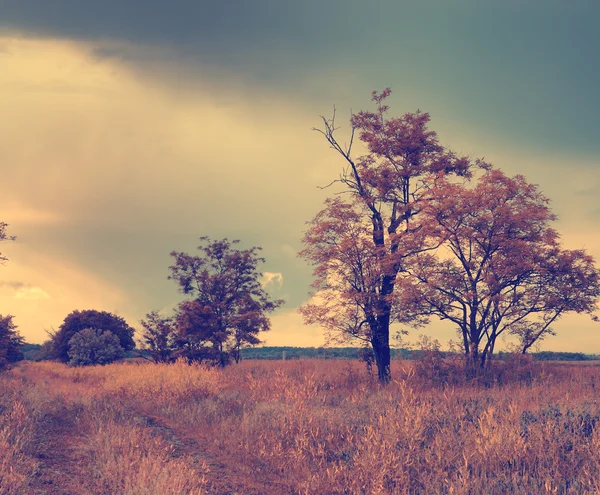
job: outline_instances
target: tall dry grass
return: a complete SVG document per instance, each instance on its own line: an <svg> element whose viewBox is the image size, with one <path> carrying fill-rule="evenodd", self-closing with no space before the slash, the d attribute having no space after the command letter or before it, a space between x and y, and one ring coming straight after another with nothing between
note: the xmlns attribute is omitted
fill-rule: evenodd
<svg viewBox="0 0 600 495"><path fill-rule="evenodd" d="M81 438L77 452L88 468L80 473L82 486L90 493L157 493L366 494L565 494L600 493L600 367L537 365L516 361L477 382L463 382L454 363L393 363L394 382L382 389L358 362L305 360L280 362L244 362L221 371L200 366L141 364L115 364L103 367L71 368L55 363L26 364L0 380L14 394L45 396L36 407L51 407L58 399L72 416L74 432ZM36 429L27 419L18 427L17 413L12 412L3 409L0 425L7 425L14 432L5 449L14 460L14 490L0 493L28 493L19 489L36 480L26 445Z"/></svg>
<svg viewBox="0 0 600 495"><path fill-rule="evenodd" d="M4 495L22 493L27 485L29 479L34 473L36 465L33 459L28 454L36 435L36 419L32 412L32 408L28 400L28 394L29 390L23 389L17 383L0 380L0 494Z"/></svg>

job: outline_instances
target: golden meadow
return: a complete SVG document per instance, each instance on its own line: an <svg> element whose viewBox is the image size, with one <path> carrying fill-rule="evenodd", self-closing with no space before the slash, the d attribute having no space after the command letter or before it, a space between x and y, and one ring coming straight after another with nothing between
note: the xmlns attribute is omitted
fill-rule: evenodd
<svg viewBox="0 0 600 495"><path fill-rule="evenodd" d="M71 368L54 362L22 363L0 377L0 494L111 494L137 495L196 494L508 494L600 494L600 365L535 364L517 359L487 380L469 384L451 377L460 370L444 369L425 363L393 362L393 383L382 388L358 361L303 360L279 362L246 361L223 370L184 364L117 363L101 367Z"/></svg>

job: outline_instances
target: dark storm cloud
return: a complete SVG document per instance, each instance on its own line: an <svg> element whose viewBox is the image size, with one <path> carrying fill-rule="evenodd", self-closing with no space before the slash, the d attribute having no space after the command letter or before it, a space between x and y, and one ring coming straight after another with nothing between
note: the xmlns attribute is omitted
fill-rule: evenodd
<svg viewBox="0 0 600 495"><path fill-rule="evenodd" d="M600 8L596 2L522 1L497 2L432 0L367 2L356 0L289 1L273 0L227 0L211 1L185 0L136 2L119 0L91 1L67 0L25 0L11 2L0 2L0 30L90 40L121 40L170 50L170 56L189 66L206 64L234 71L237 77L276 91L310 94L314 102L356 105L356 95L391 85L411 107L415 104L436 113L451 115L464 122L477 122L483 130L532 147L542 146L570 148L584 154L596 154L600 145L600 131L595 117L600 111L596 87L600 86L600 68L594 61L600 36L596 21ZM130 56L114 48L98 48L97 56ZM317 79L331 72L340 75L328 85ZM306 79L318 80L311 85Z"/></svg>
<svg viewBox="0 0 600 495"><path fill-rule="evenodd" d="M203 52L207 57L212 53L221 54L246 51L254 46L269 44L275 51L280 44L289 46L301 43L309 46L324 42L347 41L353 36L351 27L333 36L329 28L335 23L339 6L332 2L321 4L314 2L284 2L273 0L252 1L232 0L205 2L194 0L174 0L167 3L162 0L149 0L142 2L131 2L112 0L94 2L75 0L58 0L52 3L52 9L44 0L23 0L3 7L0 25L7 29L14 28L42 34L91 39L118 39L141 43L173 45L184 51Z"/></svg>

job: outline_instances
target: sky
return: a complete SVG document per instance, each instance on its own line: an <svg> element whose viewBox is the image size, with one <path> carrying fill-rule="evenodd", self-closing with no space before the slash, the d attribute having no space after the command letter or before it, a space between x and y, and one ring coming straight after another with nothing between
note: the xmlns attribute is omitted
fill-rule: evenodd
<svg viewBox="0 0 600 495"><path fill-rule="evenodd" d="M352 110L370 109L370 91L391 87L391 115L420 109L430 113L441 143L461 154L483 158L511 174L522 173L550 198L566 248L584 248L600 259L600 65L598 61L600 5L592 1L527 0L498 2L482 0L329 0L293 2L278 0L183 0L134 2L130 0L53 0L0 0L0 218L17 241L0 245L9 262L0 267L0 314L11 314L28 342L41 342L74 309L97 309L119 313L134 327L150 309L171 310L182 298L174 282L167 279L171 250L193 252L199 237L241 239L243 246L261 245L267 262L262 267L269 292L287 302L272 318L272 330L263 337L269 345L322 345L322 330L304 326L296 308L308 300L312 269L297 257L305 224L318 211L329 192L318 188L337 178L343 164L313 128L336 107L344 131ZM558 335L543 343L542 350L600 352L600 325L575 314L555 325ZM455 335L452 328L436 322L425 332L444 342Z"/></svg>

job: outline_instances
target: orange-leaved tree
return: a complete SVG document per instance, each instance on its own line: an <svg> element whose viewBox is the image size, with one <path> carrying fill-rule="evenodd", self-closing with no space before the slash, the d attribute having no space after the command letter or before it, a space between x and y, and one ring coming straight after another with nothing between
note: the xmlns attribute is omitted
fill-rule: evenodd
<svg viewBox="0 0 600 495"><path fill-rule="evenodd" d="M436 133L428 129L429 114L418 111L394 118L387 118L388 107L384 102L391 92L389 88L379 93L373 92L372 99L377 105L376 111L353 114L351 118L351 134L348 146L341 146L336 134L335 112L331 119L323 118L323 129L317 129L345 162L339 180L333 181L343 186L336 198L326 200L324 209L310 222L303 240L305 248L299 253L313 265L315 278L313 300L300 309L306 324L318 324L343 337L362 339L373 347L380 381L384 383L390 380L390 326L396 322L419 323L416 308L401 303L402 285L411 282L404 276L406 260L416 253L433 248L437 240L424 230L419 218L429 193L426 179L432 175L443 174L469 176L470 164L468 159L454 155L439 144ZM355 159L352 147L356 132L367 152Z"/></svg>
<svg viewBox="0 0 600 495"><path fill-rule="evenodd" d="M270 330L270 321L267 315L283 304L283 300L273 300L260 283L258 264L266 261L258 254L261 248L237 249L238 240L211 240L207 237L201 237L200 254L196 256L181 252L171 252L175 262L170 268L171 274L169 278L177 282L181 292L194 298L180 304L176 318L176 324L179 335L179 345L186 351L185 355L191 359L211 359L224 366L231 356L236 362L240 359L242 348L260 343L258 332Z"/></svg>
<svg viewBox="0 0 600 495"><path fill-rule="evenodd" d="M536 342L553 333L552 324L568 312L587 313L594 317L600 292L600 274L592 257L582 250L569 250L562 248L558 234L551 226L556 217L549 208L549 202L536 185L531 184L522 176L509 177L501 171L482 163L483 172L475 183L460 184L443 176L435 179L435 185L429 188L431 194L423 213L443 242L435 252L420 253L411 259L411 272L419 281L413 296L427 306L429 313L456 324L471 371L485 366L493 352L499 336L505 334L517 336L523 354Z"/></svg>

